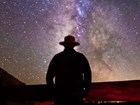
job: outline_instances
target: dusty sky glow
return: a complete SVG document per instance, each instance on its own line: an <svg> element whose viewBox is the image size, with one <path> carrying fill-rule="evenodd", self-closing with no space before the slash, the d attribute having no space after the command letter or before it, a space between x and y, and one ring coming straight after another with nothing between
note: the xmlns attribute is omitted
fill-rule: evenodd
<svg viewBox="0 0 140 105"><path fill-rule="evenodd" d="M70 34L74 35L81 45L75 49L86 55L90 63L92 70L93 81L99 82L104 81L114 81L140 79L140 13L140 0L0 0L0 67L6 70L6 71L27 84L40 84L45 83L45 78L49 62L54 55L55 54L63 50L63 47L58 44L66 35Z"/></svg>

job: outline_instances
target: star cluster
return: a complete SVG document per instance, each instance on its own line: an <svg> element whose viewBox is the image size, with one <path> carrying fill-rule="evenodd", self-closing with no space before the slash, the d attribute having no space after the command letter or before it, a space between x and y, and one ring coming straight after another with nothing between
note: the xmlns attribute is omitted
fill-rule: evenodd
<svg viewBox="0 0 140 105"><path fill-rule="evenodd" d="M125 80L140 79L140 41L140 0L10 0L1 0L0 3L0 67L8 72L21 81L27 84L37 84L46 83L45 78L48 66L53 56L64 49L58 43L64 40L65 35L71 34L75 36L76 40L80 42L80 46L75 49L85 54L89 61L92 71L92 82Z"/></svg>

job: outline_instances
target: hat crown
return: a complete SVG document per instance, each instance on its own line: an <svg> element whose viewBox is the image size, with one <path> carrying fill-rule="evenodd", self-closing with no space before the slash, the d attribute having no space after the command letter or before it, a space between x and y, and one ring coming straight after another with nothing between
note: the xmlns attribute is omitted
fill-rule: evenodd
<svg viewBox="0 0 140 105"><path fill-rule="evenodd" d="M75 38L73 36L69 35L64 38L64 42L69 43L74 43L75 42Z"/></svg>

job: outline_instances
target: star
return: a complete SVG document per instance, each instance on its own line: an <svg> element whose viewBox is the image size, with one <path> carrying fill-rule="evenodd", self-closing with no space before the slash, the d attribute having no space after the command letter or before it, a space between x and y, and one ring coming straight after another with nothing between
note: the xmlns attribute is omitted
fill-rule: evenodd
<svg viewBox="0 0 140 105"><path fill-rule="evenodd" d="M45 80L48 67L51 60L55 54L62 51L63 47L59 45L59 42L64 40L64 37L69 34L71 34L75 36L80 45L76 50L82 53L87 57L91 67L92 71L92 82L113 81L131 80L135 80L140 79L140 65L139 67L140 59L140 34L140 0L26 0L20 1L16 0L12 1L6 0L2 0L0 4L2 4L0 7L0 37L0 67L21 81L27 84L43 84L47 82Z"/></svg>

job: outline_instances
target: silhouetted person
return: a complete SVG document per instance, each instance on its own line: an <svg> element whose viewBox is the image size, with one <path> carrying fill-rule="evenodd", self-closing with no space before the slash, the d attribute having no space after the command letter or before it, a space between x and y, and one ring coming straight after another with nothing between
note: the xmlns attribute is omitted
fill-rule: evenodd
<svg viewBox="0 0 140 105"><path fill-rule="evenodd" d="M77 42L75 42L75 38L73 36L69 35L65 37L64 42L60 42L59 44L64 46L65 47L64 51L61 52L55 55L50 63L47 74L46 79L48 85L53 85L54 83L56 87L55 90L55 95L54 99L55 105L82 105L84 95L87 93L91 83L91 70L88 61L84 55L74 50L74 47L79 45L79 43Z"/></svg>

